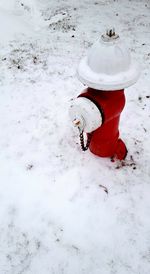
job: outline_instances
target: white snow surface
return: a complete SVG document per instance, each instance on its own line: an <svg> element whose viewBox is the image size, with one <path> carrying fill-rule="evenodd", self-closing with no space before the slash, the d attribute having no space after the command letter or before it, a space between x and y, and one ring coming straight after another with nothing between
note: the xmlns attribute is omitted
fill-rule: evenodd
<svg viewBox="0 0 150 274"><path fill-rule="evenodd" d="M0 7L0 142L0 274L150 274L150 141L149 137L150 123L150 79L149 75L150 57L150 2L146 0L121 1L99 0L67 0L59 1L52 0L34 1L0 0ZM72 98L76 97L84 88L75 75L77 65L81 57L85 55L87 50L98 37L110 25L115 27L130 49L132 55L141 65L142 71L140 79L136 84L126 90L126 105L121 117L120 128L121 135L128 147L128 155L126 161L113 163L108 159L99 158L88 152L82 152L80 148L78 134L71 124L68 117L68 109Z"/></svg>

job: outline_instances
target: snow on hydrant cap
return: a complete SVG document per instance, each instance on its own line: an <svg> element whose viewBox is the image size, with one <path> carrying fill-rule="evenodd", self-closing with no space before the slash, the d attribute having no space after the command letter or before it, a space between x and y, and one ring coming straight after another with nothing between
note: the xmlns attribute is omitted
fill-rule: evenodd
<svg viewBox="0 0 150 274"><path fill-rule="evenodd" d="M136 82L139 76L139 67L137 63L131 58L129 51L121 40L118 34L116 34L114 29L109 29L106 33L101 35L100 39L97 40L93 45L88 52L86 57L83 58L79 64L77 71L78 78L81 82L89 87L100 90L116 90L123 89L126 87L130 86Z"/></svg>

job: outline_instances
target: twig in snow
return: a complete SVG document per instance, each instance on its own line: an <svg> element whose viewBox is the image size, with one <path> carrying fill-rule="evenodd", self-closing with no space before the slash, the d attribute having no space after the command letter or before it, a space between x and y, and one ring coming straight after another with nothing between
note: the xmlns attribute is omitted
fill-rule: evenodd
<svg viewBox="0 0 150 274"><path fill-rule="evenodd" d="M99 187L103 188L106 193L108 194L108 189L104 186L100 184Z"/></svg>

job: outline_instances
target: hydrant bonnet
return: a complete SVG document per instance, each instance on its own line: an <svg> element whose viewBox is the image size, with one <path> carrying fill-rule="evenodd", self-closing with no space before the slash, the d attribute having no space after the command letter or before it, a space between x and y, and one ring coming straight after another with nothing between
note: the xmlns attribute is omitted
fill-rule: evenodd
<svg viewBox="0 0 150 274"><path fill-rule="evenodd" d="M100 90L119 90L129 86L135 83L139 76L139 68L136 62L131 59L130 53L127 49L124 44L120 39L118 35L116 35L114 30L110 30L105 34L103 34L99 40L94 44L89 51L86 57L83 58L79 64L77 71L78 79L84 84L92 88Z"/></svg>

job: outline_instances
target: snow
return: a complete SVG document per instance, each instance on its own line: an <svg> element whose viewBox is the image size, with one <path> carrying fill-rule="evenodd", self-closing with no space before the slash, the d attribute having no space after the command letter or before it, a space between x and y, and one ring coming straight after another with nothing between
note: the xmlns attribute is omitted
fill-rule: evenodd
<svg viewBox="0 0 150 274"><path fill-rule="evenodd" d="M149 75L150 53L149 49L150 43L149 21L150 9L149 1L116 1L94 1L90 0L78 1L53 1L43 0L27 1L1 0L0 7L0 30L1 34L0 53L0 176L0 274L103 274L150 274L150 201L149 197L150 189L150 152L149 129L150 82ZM143 69L138 83L126 90L126 106L122 114L120 126L121 135L127 145L129 152L126 161L113 163L108 159L99 158L88 152L82 152L79 145L78 134L69 121L68 110L72 98L76 97L83 88L75 76L76 68L80 58L84 56L88 48L109 25L114 25L130 49L132 55L140 64Z"/></svg>

